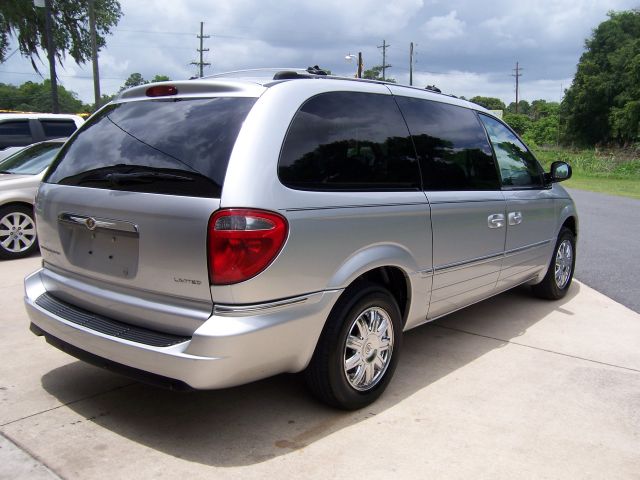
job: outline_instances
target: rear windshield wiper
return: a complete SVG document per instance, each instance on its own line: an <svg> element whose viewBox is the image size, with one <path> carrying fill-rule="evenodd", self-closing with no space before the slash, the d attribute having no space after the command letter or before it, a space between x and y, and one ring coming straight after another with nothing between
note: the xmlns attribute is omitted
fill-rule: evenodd
<svg viewBox="0 0 640 480"><path fill-rule="evenodd" d="M163 180L183 182L190 181L195 181L192 177L170 173L158 172L131 172L129 173L109 173L104 176L104 179L114 186L118 186L126 184L141 183L150 183L157 180Z"/></svg>

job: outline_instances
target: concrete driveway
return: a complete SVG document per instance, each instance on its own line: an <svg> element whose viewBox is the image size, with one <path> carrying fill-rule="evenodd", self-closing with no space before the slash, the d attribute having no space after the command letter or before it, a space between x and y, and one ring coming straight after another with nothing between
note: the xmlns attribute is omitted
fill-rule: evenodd
<svg viewBox="0 0 640 480"><path fill-rule="evenodd" d="M555 303L533 299L526 288L518 289L407 333L401 360L393 382L380 400L370 407L350 414L330 409L310 399L296 375L284 375L238 388L211 392L174 393L145 386L80 362L52 348L27 330L28 321L22 305L22 277L39 266L40 258L1 263L0 290L0 430L5 437L0 444L0 478L118 479L123 478L318 478L540 478L640 478L640 315L577 282L566 299Z"/></svg>

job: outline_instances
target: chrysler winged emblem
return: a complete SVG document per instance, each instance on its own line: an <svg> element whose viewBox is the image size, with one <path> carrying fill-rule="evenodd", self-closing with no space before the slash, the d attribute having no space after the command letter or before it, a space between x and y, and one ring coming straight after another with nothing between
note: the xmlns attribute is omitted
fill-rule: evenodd
<svg viewBox="0 0 640 480"><path fill-rule="evenodd" d="M96 221L93 217L89 217L85 219L84 223L87 228L88 229L92 231L95 230L96 226Z"/></svg>

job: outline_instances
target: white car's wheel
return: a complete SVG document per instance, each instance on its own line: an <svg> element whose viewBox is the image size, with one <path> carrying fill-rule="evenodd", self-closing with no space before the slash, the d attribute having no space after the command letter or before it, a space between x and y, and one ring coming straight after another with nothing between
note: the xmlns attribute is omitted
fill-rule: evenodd
<svg viewBox="0 0 640 480"><path fill-rule="evenodd" d="M14 259L26 257L33 253L37 248L37 241L36 228L32 209L28 207L20 205L8 206L0 208L0 259Z"/></svg>

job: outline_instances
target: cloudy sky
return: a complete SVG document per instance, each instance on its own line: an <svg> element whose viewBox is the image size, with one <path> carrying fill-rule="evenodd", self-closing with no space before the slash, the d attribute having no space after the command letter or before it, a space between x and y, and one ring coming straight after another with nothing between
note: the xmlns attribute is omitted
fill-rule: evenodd
<svg viewBox="0 0 640 480"><path fill-rule="evenodd" d="M115 93L131 73L138 72L148 79L159 73L174 79L188 78L196 73L196 67L189 64L197 59L199 22L205 22L205 47L210 49L204 58L213 65L205 69L205 75L240 69L266 67L304 67L317 64L341 75L354 75L356 63L345 60L345 55L362 51L366 69L382 63L381 45L384 39L390 46L387 51L388 75L403 83L409 82L409 43L415 42L414 85L435 84L445 92L468 97L479 95L500 97L507 104L515 99L513 71L517 61L523 69L520 81L520 97L529 100L540 98L557 101L570 84L586 39L610 10L624 10L640 7L640 0L542 0L523 2L504 0L485 2L466 0L313 0L120 0L124 15L99 55L102 93ZM59 71L61 82L86 102L93 102L90 64L80 66L70 60ZM16 54L0 66L0 82L18 84L28 80L39 81L28 61Z"/></svg>

